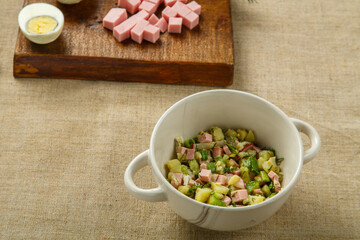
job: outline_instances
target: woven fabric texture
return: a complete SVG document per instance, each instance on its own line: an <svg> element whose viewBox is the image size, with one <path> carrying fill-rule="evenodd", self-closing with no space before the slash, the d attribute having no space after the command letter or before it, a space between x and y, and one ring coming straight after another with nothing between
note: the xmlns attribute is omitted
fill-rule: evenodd
<svg viewBox="0 0 360 240"><path fill-rule="evenodd" d="M142 201L130 196L124 185L123 177L126 167L135 156L148 148L152 130L162 113L173 104L185 96L215 87L95 81L44 79L14 79L12 71L14 47L18 32L17 15L23 4L22 0L10 1L0 0L0 229L0 239L278 239L360 239L360 23L360 0L338 1L334 0L272 1L259 0L251 4L244 0L232 0L233 33L236 65L233 85L227 88L250 92L269 100L290 116L306 121L317 129L322 139L322 149L314 160L304 166L300 178L287 202L274 216L257 226L236 232L218 232L201 229L183 220L172 211L166 202L152 203ZM156 183L151 174L151 169L147 166L137 174L136 183L143 188L155 187ZM304 137L305 146L310 142ZM149 177L139 177L142 173Z"/></svg>

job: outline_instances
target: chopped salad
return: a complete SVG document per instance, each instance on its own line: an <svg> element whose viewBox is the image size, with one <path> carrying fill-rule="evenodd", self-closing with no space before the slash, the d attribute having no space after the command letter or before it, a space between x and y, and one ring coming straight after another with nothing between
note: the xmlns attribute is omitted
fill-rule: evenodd
<svg viewBox="0 0 360 240"><path fill-rule="evenodd" d="M189 197L201 202L224 207L239 207L256 204L274 196L282 189L281 185L283 177L283 173L281 171L280 164L283 158L278 158L274 149L268 148L259 148L255 143L255 136L252 130L237 129L239 130L229 129L225 131L218 127L211 127L209 130L200 132L196 137L184 140L180 137L175 138L175 143L176 159L171 160L166 163L167 177L172 186L182 193Z"/></svg>

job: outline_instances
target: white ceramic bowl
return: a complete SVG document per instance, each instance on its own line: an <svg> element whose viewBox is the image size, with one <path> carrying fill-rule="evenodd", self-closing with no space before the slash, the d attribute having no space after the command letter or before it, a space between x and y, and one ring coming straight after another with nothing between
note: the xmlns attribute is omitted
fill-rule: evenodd
<svg viewBox="0 0 360 240"><path fill-rule="evenodd" d="M156 124L151 137L150 149L137 156L129 165L124 174L125 184L131 194L140 199L147 201L167 201L171 208L180 216L190 222L204 228L223 231L231 231L243 229L257 224L265 220L275 213L286 201L298 178L303 164L309 162L318 153L320 146L320 138L316 130L308 124L302 121L290 118L277 107L264 99L248 93L234 90L212 90L194 94L183 99L176 103L165 112ZM281 167L284 173L283 190L273 197L261 203L245 207L227 208L209 205L198 202L184 195L174 188L165 178L165 163L174 157L174 137L182 136L186 139L194 136L200 131L215 125L225 128L242 128L251 129L255 132L257 143L261 146L273 147L279 157L284 157ZM133 177L136 171L149 164L159 185L156 189L140 189L133 183ZM312 147L304 152L299 131L304 132L311 140Z"/></svg>
<svg viewBox="0 0 360 240"><path fill-rule="evenodd" d="M25 37L29 40L35 43L40 44L46 44L55 41L60 35L62 31L64 24L64 16L62 12L56 7L50 4L42 3L34 3L26 6L21 10L18 16L18 23L21 30ZM36 34L28 32L26 28L27 23L31 19L39 16L49 16L55 19L58 24L54 30L47 33L40 34Z"/></svg>

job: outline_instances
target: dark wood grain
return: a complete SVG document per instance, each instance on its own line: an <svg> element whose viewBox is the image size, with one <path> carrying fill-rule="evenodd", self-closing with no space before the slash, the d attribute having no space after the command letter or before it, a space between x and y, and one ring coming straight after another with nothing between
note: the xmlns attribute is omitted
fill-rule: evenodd
<svg viewBox="0 0 360 240"><path fill-rule="evenodd" d="M54 0L43 1L31 0L25 0L24 5L36 2L45 2L55 5L65 14L65 25L61 35L55 42L45 45L38 45L28 41L19 31L14 57L14 77L60 78L100 80L132 81L162 83L225 86L232 84L234 63L232 30L229 0L220 1L216 0L197 0L202 6L202 12L199 25L191 31L183 27L181 34L162 34L158 42L154 44L144 42L140 45L128 39L120 44L113 37L111 31L103 28L101 20L111 8L116 6L116 1L85 0L75 5L63 5ZM157 15L161 15L160 8Z"/></svg>

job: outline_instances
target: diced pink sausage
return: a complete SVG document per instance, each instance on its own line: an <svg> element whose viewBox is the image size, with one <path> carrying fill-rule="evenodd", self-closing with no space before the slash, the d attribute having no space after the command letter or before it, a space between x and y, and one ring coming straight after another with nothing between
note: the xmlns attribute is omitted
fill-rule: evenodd
<svg viewBox="0 0 360 240"><path fill-rule="evenodd" d="M275 179L273 180L275 191L277 194L281 189L281 185L279 181Z"/></svg>
<svg viewBox="0 0 360 240"><path fill-rule="evenodd" d="M198 141L201 143L208 143L212 142L212 135L208 133L206 133L202 134L202 135L198 137Z"/></svg>
<svg viewBox="0 0 360 240"><path fill-rule="evenodd" d="M231 153L231 152L228 146L226 145L224 145L223 148L224 152L228 155L232 154Z"/></svg>
<svg viewBox="0 0 360 240"><path fill-rule="evenodd" d="M231 201L231 198L227 196L225 196L221 199L227 206L230 205Z"/></svg>
<svg viewBox="0 0 360 240"><path fill-rule="evenodd" d="M182 22L182 18L174 17L170 17L169 19L168 28L168 32L171 33L181 33Z"/></svg>
<svg viewBox="0 0 360 240"><path fill-rule="evenodd" d="M172 17L176 17L177 13L177 12L172 9L171 7L167 6L162 12L162 17L165 18L166 21L169 22L169 18Z"/></svg>
<svg viewBox="0 0 360 240"><path fill-rule="evenodd" d="M210 182L211 178L211 170L206 169L202 169L200 173L199 174L200 179L204 182Z"/></svg>
<svg viewBox="0 0 360 240"><path fill-rule="evenodd" d="M187 148L180 146L179 146L177 150L178 153L183 154L186 152Z"/></svg>
<svg viewBox="0 0 360 240"><path fill-rule="evenodd" d="M148 13L145 11L141 11L136 14L132 16L120 24L118 26L114 27L113 32L114 37L120 42L130 37L130 32L133 27L142 19L146 19L149 17L149 13Z"/></svg>
<svg viewBox="0 0 360 240"><path fill-rule="evenodd" d="M236 169L236 170L232 172L234 174L240 176L241 172L241 170L240 169Z"/></svg>
<svg viewBox="0 0 360 240"><path fill-rule="evenodd" d="M239 202L244 200L247 199L248 195L247 190L243 189L245 190L238 190L231 192L231 196L232 202Z"/></svg>
<svg viewBox="0 0 360 240"><path fill-rule="evenodd" d="M145 0L143 1L147 1L155 4L158 9L159 6L162 2L162 0Z"/></svg>
<svg viewBox="0 0 360 240"><path fill-rule="evenodd" d="M213 158L215 158L223 155L223 149L219 147L214 147L213 152Z"/></svg>
<svg viewBox="0 0 360 240"><path fill-rule="evenodd" d="M177 16L184 18L185 16L192 12L188 7L185 6L187 5L182 4L177 11Z"/></svg>
<svg viewBox="0 0 360 240"><path fill-rule="evenodd" d="M149 26L148 24L144 30L144 39L152 43L154 43L159 39L160 35L160 29L157 27L153 25L149 24Z"/></svg>
<svg viewBox="0 0 360 240"><path fill-rule="evenodd" d="M200 170L205 169L207 169L207 164L205 163L201 163L200 166Z"/></svg>
<svg viewBox="0 0 360 240"><path fill-rule="evenodd" d="M113 30L113 28L121 23L127 19L127 14L125 9L121 8L112 8L103 19L103 26L108 29Z"/></svg>
<svg viewBox="0 0 360 240"><path fill-rule="evenodd" d="M126 8L127 2L127 0L118 0L118 6L121 8Z"/></svg>
<svg viewBox="0 0 360 240"><path fill-rule="evenodd" d="M185 6L186 8L186 5L179 1L177 1L172 7L173 10L177 12L183 7Z"/></svg>
<svg viewBox="0 0 360 240"><path fill-rule="evenodd" d="M150 24L155 25L155 27L157 22L158 24L159 19L155 14L152 14L148 20Z"/></svg>
<svg viewBox="0 0 360 240"><path fill-rule="evenodd" d="M195 151L194 149L187 149L186 154L186 159L189 160L194 159L194 155Z"/></svg>
<svg viewBox="0 0 360 240"><path fill-rule="evenodd" d="M195 180L195 182L201 185L204 185L204 183L200 178L199 176L199 178Z"/></svg>
<svg viewBox="0 0 360 240"><path fill-rule="evenodd" d="M200 5L195 1L191 1L193 2L188 3L186 6L195 13L199 15L201 14L201 5Z"/></svg>
<svg viewBox="0 0 360 240"><path fill-rule="evenodd" d="M193 186L195 185L195 181L192 179L190 179L188 183L188 185Z"/></svg>
<svg viewBox="0 0 360 240"><path fill-rule="evenodd" d="M246 185L243 179L241 177L240 179L236 184L235 182L234 186L241 189L246 189Z"/></svg>
<svg viewBox="0 0 360 240"><path fill-rule="evenodd" d="M153 3L147 1L143 1L139 6L138 8L140 12L140 10L144 10L146 11L150 14L156 13L154 12L157 10L157 6Z"/></svg>
<svg viewBox="0 0 360 240"><path fill-rule="evenodd" d="M218 178L219 174L212 174L211 179L212 182L216 182Z"/></svg>
<svg viewBox="0 0 360 240"><path fill-rule="evenodd" d="M224 186L227 185L227 177L224 175L219 175L217 180L215 181L218 183L219 183Z"/></svg>
<svg viewBox="0 0 360 240"><path fill-rule="evenodd" d="M171 185L175 187L177 189L181 184L182 186L183 180L183 174L181 173L174 173L171 181Z"/></svg>
<svg viewBox="0 0 360 240"><path fill-rule="evenodd" d="M127 0L126 6L126 10L130 13L133 14L137 12L138 10L139 5L140 7L141 1L139 0Z"/></svg>
<svg viewBox="0 0 360 240"><path fill-rule="evenodd" d="M199 23L199 15L193 12L191 12L184 17L183 18L183 24L188 28L191 30L196 27Z"/></svg>
<svg viewBox="0 0 360 240"><path fill-rule="evenodd" d="M268 173L269 178L273 181L275 180L279 181L279 177L275 172L271 171Z"/></svg>
<svg viewBox="0 0 360 240"><path fill-rule="evenodd" d="M170 6L171 7L175 4L177 0L164 0L165 7L166 6Z"/></svg>
<svg viewBox="0 0 360 240"><path fill-rule="evenodd" d="M255 189L252 191L256 194L262 194L262 193L261 189Z"/></svg>
<svg viewBox="0 0 360 240"><path fill-rule="evenodd" d="M138 43L139 43L140 45L143 40L143 38L144 30L149 23L147 20L143 19L141 19L135 26L131 31L131 36L132 40L133 40Z"/></svg>

